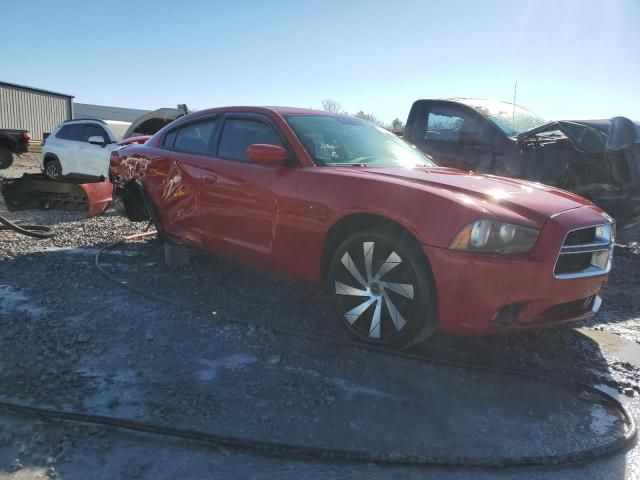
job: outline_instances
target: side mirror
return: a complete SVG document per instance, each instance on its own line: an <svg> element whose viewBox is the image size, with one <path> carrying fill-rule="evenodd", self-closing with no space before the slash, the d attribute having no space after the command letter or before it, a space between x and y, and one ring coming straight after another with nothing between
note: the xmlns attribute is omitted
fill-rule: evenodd
<svg viewBox="0 0 640 480"><path fill-rule="evenodd" d="M247 158L249 162L262 165L282 165L288 158L287 152L283 147L269 144L252 144L247 149Z"/></svg>
<svg viewBox="0 0 640 480"><path fill-rule="evenodd" d="M103 136L92 136L88 138L88 142L91 144L95 145L99 145L103 147L107 144Z"/></svg>

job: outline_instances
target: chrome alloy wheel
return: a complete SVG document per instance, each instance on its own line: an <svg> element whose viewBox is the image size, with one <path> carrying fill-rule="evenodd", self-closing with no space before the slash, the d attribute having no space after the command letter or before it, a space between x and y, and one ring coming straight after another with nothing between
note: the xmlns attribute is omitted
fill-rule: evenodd
<svg viewBox="0 0 640 480"><path fill-rule="evenodd" d="M54 160L50 161L46 164L45 172L46 176L52 179L58 178L60 175L60 173L58 165Z"/></svg>
<svg viewBox="0 0 640 480"><path fill-rule="evenodd" d="M339 311L353 332L358 336L369 341L384 343L399 335L413 316L417 305L416 279L412 270L391 245L381 241L363 241L351 244L340 259L342 265L336 275L334 285Z"/></svg>

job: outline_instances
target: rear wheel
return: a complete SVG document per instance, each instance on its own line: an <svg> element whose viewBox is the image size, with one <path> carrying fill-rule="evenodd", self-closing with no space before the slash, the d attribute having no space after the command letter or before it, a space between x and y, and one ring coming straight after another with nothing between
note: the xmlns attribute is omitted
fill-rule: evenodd
<svg viewBox="0 0 640 480"><path fill-rule="evenodd" d="M57 159L50 158L45 161L44 172L47 177L51 179L56 179L62 176L62 169L60 163Z"/></svg>
<svg viewBox="0 0 640 480"><path fill-rule="evenodd" d="M328 274L329 288L334 297L335 304L340 321L348 331L359 339L371 344L398 348L407 347L426 339L437 330L434 286L428 262L419 248L406 235L393 231L368 230L350 235L342 242L333 255Z"/></svg>
<svg viewBox="0 0 640 480"><path fill-rule="evenodd" d="M4 146L0 145L0 169L4 169L8 168L12 165L13 161L13 155L12 151L8 148Z"/></svg>

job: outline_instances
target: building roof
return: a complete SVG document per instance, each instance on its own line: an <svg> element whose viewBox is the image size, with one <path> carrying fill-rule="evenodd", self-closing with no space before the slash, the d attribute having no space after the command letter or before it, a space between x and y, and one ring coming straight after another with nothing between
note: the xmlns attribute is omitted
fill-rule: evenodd
<svg viewBox="0 0 640 480"><path fill-rule="evenodd" d="M108 120L132 122L149 112L149 110L136 109L90 104L74 102L74 108L73 115L74 119L91 118L99 118L104 120Z"/></svg>
<svg viewBox="0 0 640 480"><path fill-rule="evenodd" d="M74 96L58 92L37 88L32 87L23 85L0 81L0 86L7 86L37 92L70 98L74 98Z"/></svg>

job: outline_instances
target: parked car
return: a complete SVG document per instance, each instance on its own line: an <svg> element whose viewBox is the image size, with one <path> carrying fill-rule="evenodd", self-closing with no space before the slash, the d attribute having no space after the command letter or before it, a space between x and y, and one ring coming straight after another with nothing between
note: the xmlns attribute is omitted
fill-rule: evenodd
<svg viewBox="0 0 640 480"><path fill-rule="evenodd" d="M610 213L618 222L627 224L640 220L640 124L623 117L616 117L609 120L583 120L547 122L537 115L512 103L468 98L457 98L445 100L419 100L414 103L409 114L404 134L407 140L432 157L440 165L531 180L563 188L588 198Z"/></svg>
<svg viewBox="0 0 640 480"><path fill-rule="evenodd" d="M41 158L42 158L41 169L47 178L54 179L62 177L108 177L110 153L117 147L118 136L113 133L106 121L94 119L80 119L63 122L55 129L43 144ZM127 123L120 128L122 134L128 125Z"/></svg>
<svg viewBox="0 0 640 480"><path fill-rule="evenodd" d="M27 152L30 136L27 130L7 129L2 128L0 131L0 169L5 169L10 167L14 160L14 155Z"/></svg>
<svg viewBox="0 0 640 480"><path fill-rule="evenodd" d="M303 109L283 108L231 107L200 111L178 119L141 144L126 145L111 154L111 177L115 185L114 200L131 220L153 220L164 238L328 287L340 322L361 341L403 348L424 339L438 328L449 333L482 334L569 322L589 317L600 307L602 291L613 259L614 225L611 218L588 200L558 189L530 182L439 167L427 156L383 128L357 118Z"/></svg>

